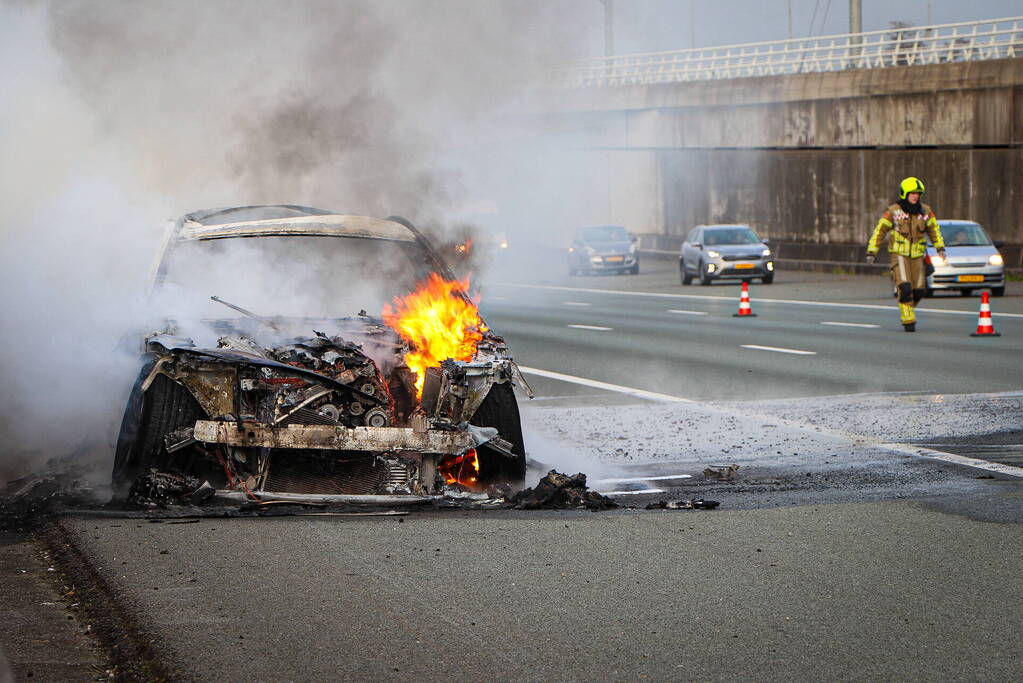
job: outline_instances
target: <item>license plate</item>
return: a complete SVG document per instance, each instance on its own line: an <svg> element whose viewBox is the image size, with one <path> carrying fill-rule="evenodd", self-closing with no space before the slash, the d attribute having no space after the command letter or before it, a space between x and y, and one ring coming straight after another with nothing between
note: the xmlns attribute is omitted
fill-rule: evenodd
<svg viewBox="0 0 1023 683"><path fill-rule="evenodd" d="M736 269L751 269L755 267L755 265L751 263L738 263L733 267Z"/></svg>
<svg viewBox="0 0 1023 683"><path fill-rule="evenodd" d="M958 282L984 282L984 275L960 275L956 278Z"/></svg>
<svg viewBox="0 0 1023 683"><path fill-rule="evenodd" d="M624 261L624 256L610 256L605 258L605 261L609 263L620 263Z"/></svg>

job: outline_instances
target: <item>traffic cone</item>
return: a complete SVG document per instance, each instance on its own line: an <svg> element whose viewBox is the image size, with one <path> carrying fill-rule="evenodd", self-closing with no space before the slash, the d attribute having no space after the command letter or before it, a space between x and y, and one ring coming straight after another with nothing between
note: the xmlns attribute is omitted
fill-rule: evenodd
<svg viewBox="0 0 1023 683"><path fill-rule="evenodd" d="M744 281L742 284L742 288L738 312L732 316L734 317L756 317L751 308L748 287L748 283Z"/></svg>
<svg viewBox="0 0 1023 683"><path fill-rule="evenodd" d="M995 331L990 310L989 297L989 293L985 290L982 294L977 330L975 333L971 333L972 337L987 336L1001 336Z"/></svg>

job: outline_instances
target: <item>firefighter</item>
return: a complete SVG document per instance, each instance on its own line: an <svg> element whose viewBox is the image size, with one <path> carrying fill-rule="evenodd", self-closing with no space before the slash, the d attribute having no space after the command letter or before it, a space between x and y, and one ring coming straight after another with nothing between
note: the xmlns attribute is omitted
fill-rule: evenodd
<svg viewBox="0 0 1023 683"><path fill-rule="evenodd" d="M939 256L945 258L945 245L933 210L921 201L924 190L924 184L916 177L908 177L901 181L899 188L899 200L887 208L874 229L867 246L867 263L873 264L885 237L891 258L891 274L895 292L899 304L900 320L906 332L915 332L915 307L924 294L926 286L925 261L926 246L925 237L929 237Z"/></svg>

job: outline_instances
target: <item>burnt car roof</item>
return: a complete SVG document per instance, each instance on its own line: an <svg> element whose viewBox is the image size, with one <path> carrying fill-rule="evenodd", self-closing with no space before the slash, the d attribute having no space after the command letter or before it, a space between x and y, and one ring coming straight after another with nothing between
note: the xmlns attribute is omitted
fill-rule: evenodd
<svg viewBox="0 0 1023 683"><path fill-rule="evenodd" d="M329 211L296 205L271 205L227 208L193 212L182 217L176 238L186 241L272 236L307 236L352 237L405 242L417 242L417 234L402 223L394 220L354 215L333 213Z"/></svg>

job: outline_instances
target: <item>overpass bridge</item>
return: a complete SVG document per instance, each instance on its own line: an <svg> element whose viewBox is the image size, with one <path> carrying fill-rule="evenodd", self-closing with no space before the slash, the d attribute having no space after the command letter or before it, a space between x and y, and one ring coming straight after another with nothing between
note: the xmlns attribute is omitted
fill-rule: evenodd
<svg viewBox="0 0 1023 683"><path fill-rule="evenodd" d="M561 107L585 136L585 148L603 157L609 201L606 215L592 219L620 223L644 235L644 245L673 251L693 224L747 221L792 253L835 262L856 262L880 211L893 199L896 182L908 175L921 176L929 190L927 198L940 217L976 219L1007 244L1007 265L1019 267L1023 242L1023 16L1005 19L703 49L601 58L571 65L557 72Z"/></svg>

